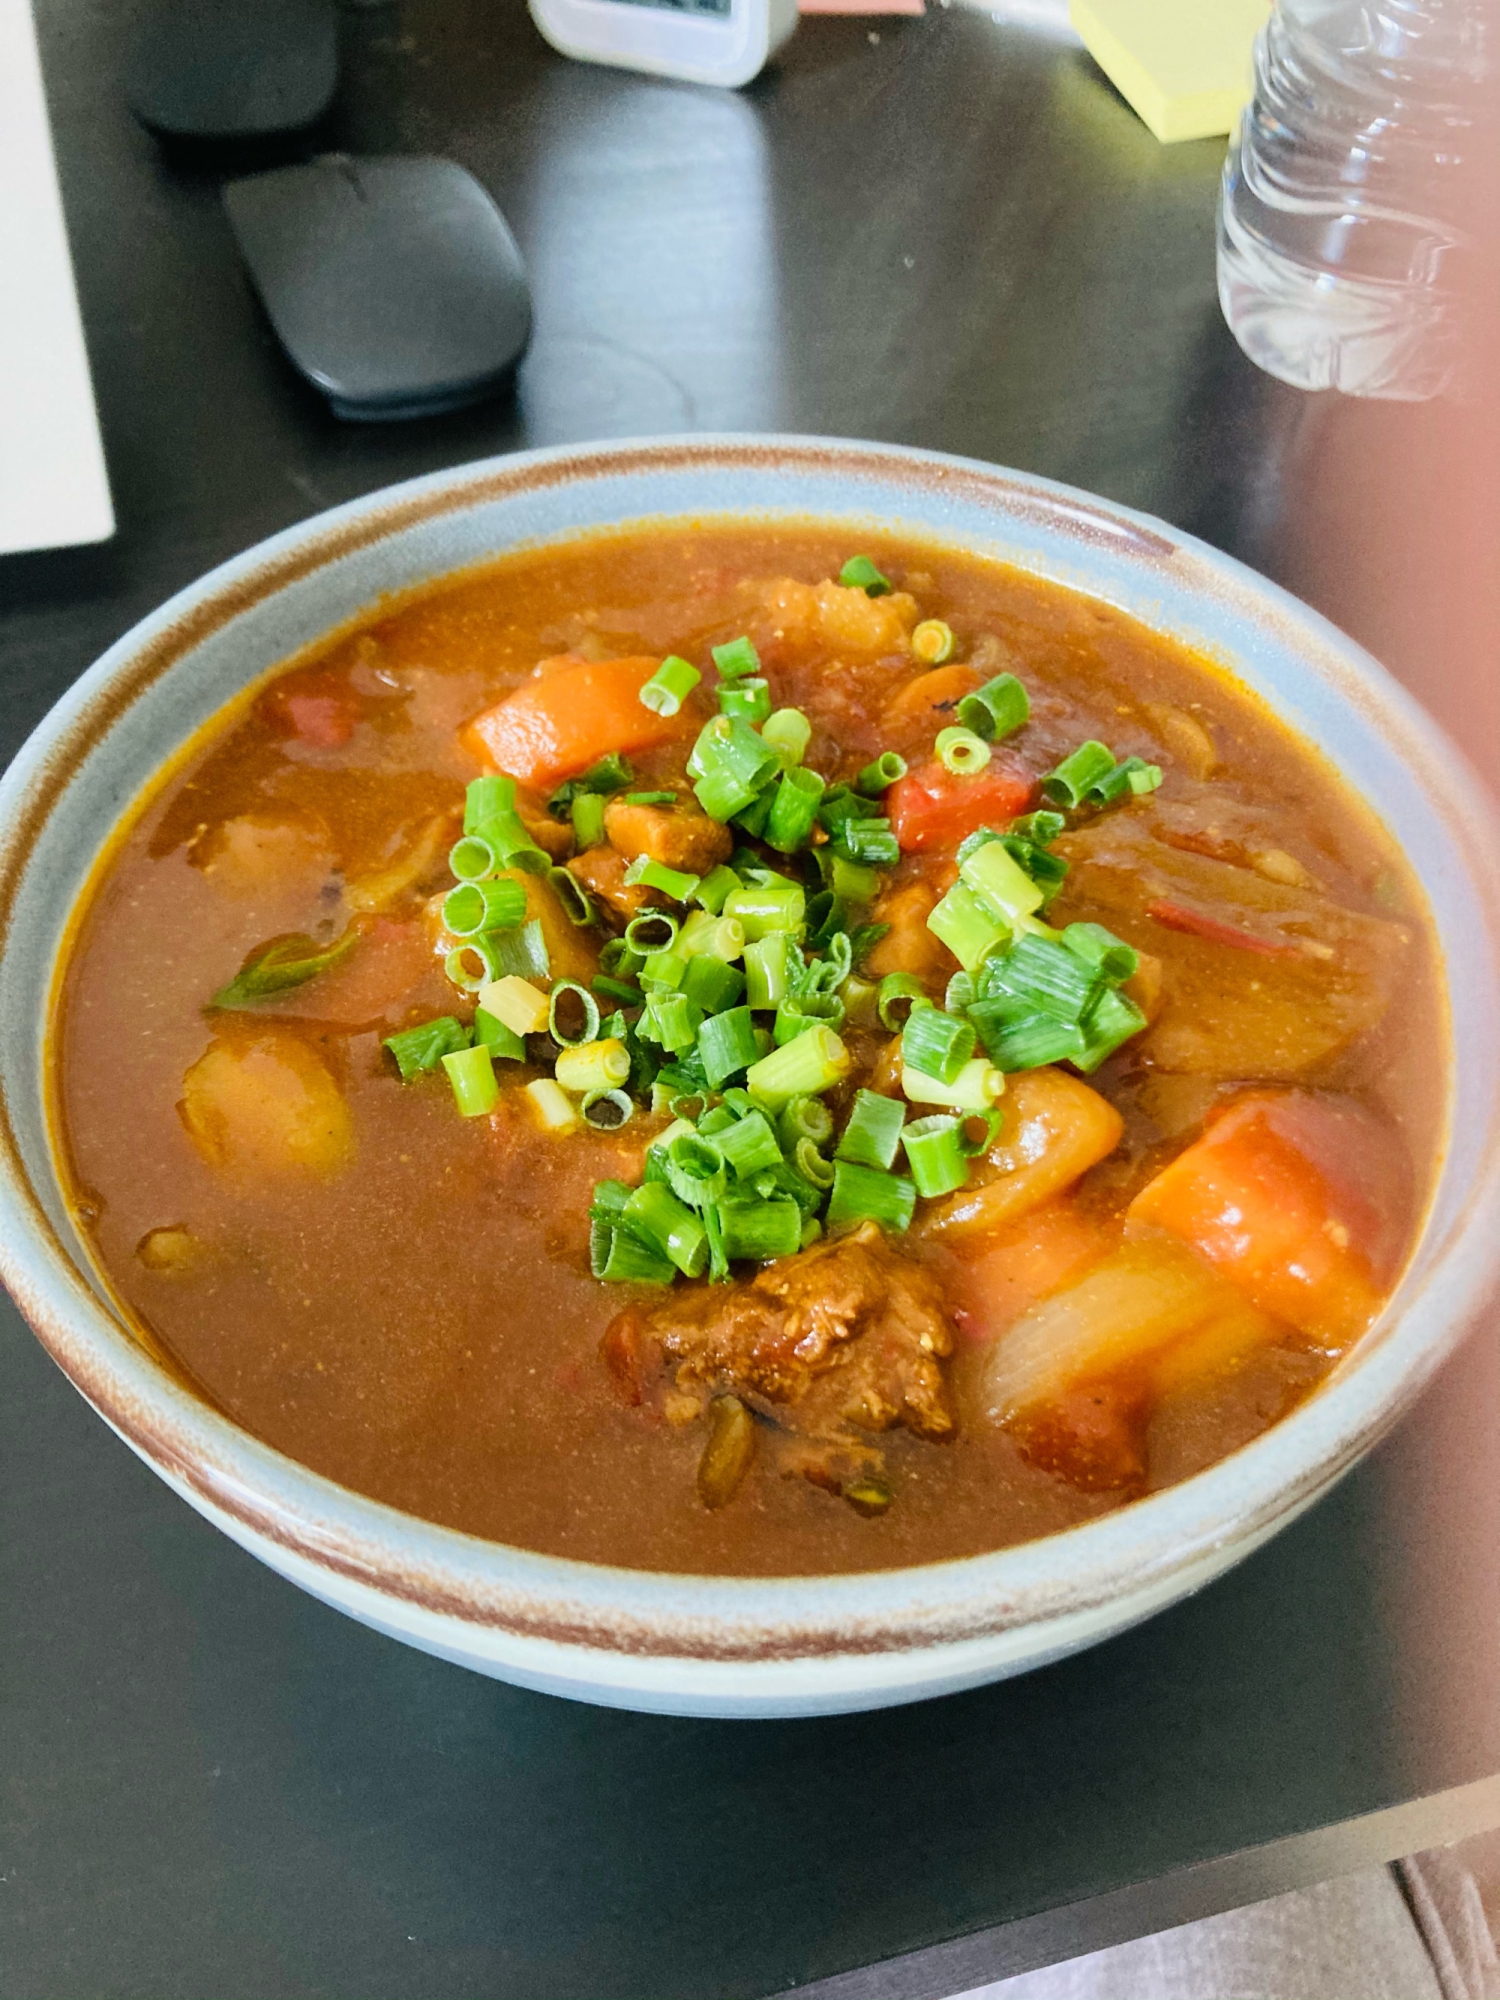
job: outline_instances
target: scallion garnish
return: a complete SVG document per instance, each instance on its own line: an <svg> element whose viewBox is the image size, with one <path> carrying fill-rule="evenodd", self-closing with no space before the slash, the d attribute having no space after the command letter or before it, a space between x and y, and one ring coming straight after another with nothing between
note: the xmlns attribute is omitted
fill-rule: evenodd
<svg viewBox="0 0 1500 2000"><path fill-rule="evenodd" d="M361 934L352 928L331 944L324 945L303 934L291 934L272 939L250 953L233 980L217 992L207 1006L211 1009L234 1010L295 988L341 962L355 948Z"/></svg>
<svg viewBox="0 0 1500 2000"><path fill-rule="evenodd" d="M851 1114L836 1148L836 1159L883 1170L892 1166L900 1142L906 1108L899 1100L862 1088L856 1094Z"/></svg>
<svg viewBox="0 0 1500 2000"><path fill-rule="evenodd" d="M624 794L624 801L627 805L648 806L673 806L676 802L677 794L671 791L638 791Z"/></svg>
<svg viewBox="0 0 1500 2000"><path fill-rule="evenodd" d="M732 869L721 864L717 866L699 882L690 899L706 911L713 914L719 913L727 896L740 885L740 878Z"/></svg>
<svg viewBox="0 0 1500 2000"><path fill-rule="evenodd" d="M403 1081L409 1081L418 1075L434 1069L444 1056L461 1051L470 1044L470 1031L453 1016L442 1016L385 1038L383 1045L394 1058Z"/></svg>
<svg viewBox="0 0 1500 2000"><path fill-rule="evenodd" d="M717 1212L726 1259L748 1259L766 1261L794 1254L801 1245L802 1213L795 1200L779 1199L750 1201L727 1200L719 1204Z"/></svg>
<svg viewBox="0 0 1500 2000"><path fill-rule="evenodd" d="M838 580L842 586L862 589L871 597L890 593L892 586L889 580L882 574L868 555L859 554L848 559L841 569Z"/></svg>
<svg viewBox="0 0 1500 2000"><path fill-rule="evenodd" d="M473 1026L473 1040L488 1047L494 1059L524 1060L526 1053L522 1038L497 1017L481 1006L476 1009Z"/></svg>
<svg viewBox="0 0 1500 2000"><path fill-rule="evenodd" d="M747 677L736 681L722 681L718 691L719 708L723 715L738 718L752 725L766 722L772 714L768 683L761 677Z"/></svg>
<svg viewBox="0 0 1500 2000"><path fill-rule="evenodd" d="M1116 759L1104 743L1091 739L1078 747L1041 781L1046 797L1071 809L1083 804L1090 789L1115 769Z"/></svg>
<svg viewBox="0 0 1500 2000"><path fill-rule="evenodd" d="M907 773L908 766L904 758L893 752L885 752L862 769L855 780L855 789L865 796L878 797Z"/></svg>
<svg viewBox="0 0 1500 2000"><path fill-rule="evenodd" d="M1030 717L1030 702L1026 689L1017 677L1004 672L963 698L958 704L957 717L959 724L988 742L1004 738L1024 725Z"/></svg>
<svg viewBox="0 0 1500 2000"><path fill-rule="evenodd" d="M747 941L754 943L774 932L795 933L803 924L806 912L806 895L801 885L779 877L772 877L767 883L743 884L725 899L722 914L742 924Z"/></svg>
<svg viewBox="0 0 1500 2000"><path fill-rule="evenodd" d="M915 1210L916 1186L910 1178L842 1159L835 1163L833 1181L824 1220L826 1228L831 1231L870 1220L895 1233L905 1233Z"/></svg>
<svg viewBox="0 0 1500 2000"><path fill-rule="evenodd" d="M671 1053L678 1053L693 1048L704 1017L702 1011L682 993L654 990L648 996L645 1008L637 1027L638 1034L657 1043Z"/></svg>
<svg viewBox="0 0 1500 2000"><path fill-rule="evenodd" d="M444 972L448 980L463 991L475 992L500 975L501 968L493 940L480 935L449 951L444 960Z"/></svg>
<svg viewBox="0 0 1500 2000"><path fill-rule="evenodd" d="M878 990L878 1014L882 1026L892 1032L902 1028L911 1010L929 998L921 981L912 974L898 971L887 974L881 979Z"/></svg>
<svg viewBox="0 0 1500 2000"><path fill-rule="evenodd" d="M579 1097L617 1089L627 1081L630 1073L630 1057L622 1041L612 1037L594 1039L583 1043L565 1046L560 1050L555 1067L556 1080L562 1088Z"/></svg>
<svg viewBox="0 0 1500 2000"><path fill-rule="evenodd" d="M634 917L626 926L623 941L627 950L643 959L660 951L670 949L677 939L680 927L675 917L663 911L651 910ZM618 970L618 966L609 969Z"/></svg>
<svg viewBox="0 0 1500 2000"><path fill-rule="evenodd" d="M646 1183L631 1192L618 1212L618 1225L639 1237L657 1255L667 1259L688 1277L700 1277L708 1262L708 1235L699 1217L672 1193L669 1186L654 1182Z"/></svg>
<svg viewBox="0 0 1500 2000"><path fill-rule="evenodd" d="M470 940L470 944L479 943L487 945L493 953L498 973L490 976L513 975L528 979L544 979L550 977L550 958L541 921L533 918L515 929L496 933L483 939Z"/></svg>
<svg viewBox="0 0 1500 2000"><path fill-rule="evenodd" d="M800 766L793 766L785 770L774 790L764 833L767 844L778 852L791 853L806 844L812 832L824 790L823 780L815 773Z"/></svg>
<svg viewBox="0 0 1500 2000"><path fill-rule="evenodd" d="M441 1060L449 1078L457 1108L463 1117L483 1116L493 1109L499 1098L499 1086L495 1077L490 1049L481 1042L443 1055Z"/></svg>
<svg viewBox="0 0 1500 2000"><path fill-rule="evenodd" d="M778 1111L793 1097L824 1092L846 1075L852 1058L836 1032L819 1025L772 1050L749 1068L745 1083L753 1096L773 1111Z"/></svg>
<svg viewBox="0 0 1500 2000"><path fill-rule="evenodd" d="M811 737L812 727L807 715L799 708L789 707L775 711L765 722L761 731L762 739L775 750L784 766L800 765Z"/></svg>
<svg viewBox="0 0 1500 2000"><path fill-rule="evenodd" d="M792 953L797 949L789 931L775 931L746 944L743 955L747 981L746 1001L750 1008L764 1010L777 1007L790 989L792 972Z"/></svg>
<svg viewBox="0 0 1500 2000"><path fill-rule="evenodd" d="M954 775L971 775L983 769L990 761L989 743L969 727L955 725L940 730L935 740L935 751L944 768Z"/></svg>
<svg viewBox="0 0 1500 2000"><path fill-rule="evenodd" d="M688 759L687 769L700 803L710 817L724 822L753 803L761 786L781 767L776 753L747 721L723 713L704 726Z"/></svg>
<svg viewBox="0 0 1500 2000"><path fill-rule="evenodd" d="M920 621L911 634L912 651L917 659L929 667L945 664L952 656L955 649L955 637L950 627L939 618Z"/></svg>
<svg viewBox="0 0 1500 2000"><path fill-rule="evenodd" d="M773 1041L779 1047L817 1026L827 1027L836 1033L842 1027L845 1015L844 1003L835 994L812 990L787 994L778 1005L773 1030Z"/></svg>
<svg viewBox="0 0 1500 2000"><path fill-rule="evenodd" d="M750 1006L736 1006L708 1016L698 1030L697 1047L710 1088L719 1089L731 1077L746 1069L757 1060L758 1053Z"/></svg>
<svg viewBox="0 0 1500 2000"><path fill-rule="evenodd" d="M947 1084L953 1083L964 1065L974 1054L976 1031L971 1021L937 1008L930 1003L911 1007L903 1030L901 1047L903 1064Z"/></svg>
<svg viewBox="0 0 1500 2000"><path fill-rule="evenodd" d="M626 871L625 881L628 886L642 885L656 889L676 902L685 902L697 887L699 879L696 875L675 870L645 854L640 854L632 861Z"/></svg>
<svg viewBox="0 0 1500 2000"><path fill-rule="evenodd" d="M727 1126L714 1135L713 1142L728 1166L739 1181L748 1181L760 1170L780 1165L782 1158L781 1149L775 1134L763 1113L755 1109L745 1116L731 1120Z"/></svg>
<svg viewBox="0 0 1500 2000"><path fill-rule="evenodd" d="M462 883L448 894L442 906L443 924L454 937L464 938L515 927L525 915L526 895L521 885L513 881L489 879Z"/></svg>
<svg viewBox="0 0 1500 2000"><path fill-rule="evenodd" d="M969 1159L965 1151L961 1123L958 1118L939 1114L916 1119L905 1127L902 1137L907 1163L918 1193L927 1199L948 1194L966 1185L970 1172Z"/></svg>
<svg viewBox="0 0 1500 2000"><path fill-rule="evenodd" d="M678 713L685 698L701 681L701 673L681 656L668 655L639 690L639 699L644 706L662 716L672 716Z"/></svg>
<svg viewBox="0 0 1500 2000"><path fill-rule="evenodd" d="M635 1102L624 1088L614 1088L607 1091L595 1091L583 1096L579 1107L583 1121L595 1130L616 1131L634 1116Z"/></svg>
<svg viewBox="0 0 1500 2000"><path fill-rule="evenodd" d="M858 865L870 867L894 867L900 858L900 848L889 819L882 816L846 821L840 836L835 837L836 844L848 860Z"/></svg>
<svg viewBox="0 0 1500 2000"><path fill-rule="evenodd" d="M709 952L701 952L688 959L680 991L708 1016L715 1016L737 1004L745 990L745 975L729 962Z"/></svg>
<svg viewBox="0 0 1500 2000"><path fill-rule="evenodd" d="M738 679L747 676L760 674L760 662L758 654L748 637L744 636L712 648L712 657L719 674L726 680Z"/></svg>
<svg viewBox="0 0 1500 2000"><path fill-rule="evenodd" d="M832 1136L833 1124L831 1113L820 1097L804 1096L790 1100L777 1115L777 1132L786 1151L793 1151L804 1139L819 1148Z"/></svg>
<svg viewBox="0 0 1500 2000"><path fill-rule="evenodd" d="M986 1112L1003 1095L1005 1082L1003 1070L984 1057L974 1057L963 1066L953 1082L945 1084L923 1072L902 1067L902 1086L904 1094L910 1101L942 1106L968 1114Z"/></svg>
<svg viewBox="0 0 1500 2000"><path fill-rule="evenodd" d="M466 834L476 833L501 814L513 810L515 802L515 784L513 779L497 775L487 775L470 781L466 788L463 829Z"/></svg>
<svg viewBox="0 0 1500 2000"><path fill-rule="evenodd" d="M581 983L571 980L559 980L553 987L548 1008L547 1026L552 1038L561 1048L580 1047L597 1039L600 1026L600 1009L594 996Z"/></svg>

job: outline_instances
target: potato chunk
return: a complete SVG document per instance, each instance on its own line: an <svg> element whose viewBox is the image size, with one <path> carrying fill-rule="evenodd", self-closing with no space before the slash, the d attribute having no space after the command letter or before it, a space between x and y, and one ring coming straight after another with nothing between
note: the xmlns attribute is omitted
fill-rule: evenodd
<svg viewBox="0 0 1500 2000"><path fill-rule="evenodd" d="M178 1112L194 1146L209 1165L236 1176L258 1181L296 1175L333 1176L349 1163L355 1149L352 1119L341 1089L323 1060L306 1041L286 1033L265 1033L250 1039L217 1038L185 1074Z"/></svg>
<svg viewBox="0 0 1500 2000"><path fill-rule="evenodd" d="M1059 1069L1045 1068L1015 1075L999 1108L1004 1115L999 1140L968 1186L935 1208L929 1226L957 1236L998 1229L1059 1193L1115 1149L1124 1128L1119 1112L1095 1090Z"/></svg>
<svg viewBox="0 0 1500 2000"><path fill-rule="evenodd" d="M779 637L823 645L842 658L866 658L909 651L909 637L919 609L911 596L903 591L872 598L861 587L848 587L826 580L814 586L781 577L763 587L763 605Z"/></svg>
<svg viewBox="0 0 1500 2000"><path fill-rule="evenodd" d="M193 846L190 859L218 889L233 897L247 897L327 876L333 867L333 854L326 831L306 821L251 813L233 817L208 830Z"/></svg>

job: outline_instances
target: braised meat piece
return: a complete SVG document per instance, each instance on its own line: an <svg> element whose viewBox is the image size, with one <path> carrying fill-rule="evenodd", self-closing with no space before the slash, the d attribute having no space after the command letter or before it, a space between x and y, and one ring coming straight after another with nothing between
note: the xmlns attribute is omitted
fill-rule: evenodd
<svg viewBox="0 0 1500 2000"><path fill-rule="evenodd" d="M868 1223L853 1234L779 1261L747 1283L675 1289L650 1305L633 1306L616 1317L604 1336L603 1355L620 1392L632 1403L670 1399L667 1414L692 1414L714 1395L733 1394L784 1429L821 1444L855 1443L851 1431L879 1432L901 1425L932 1441L950 1436L955 1424L940 1361L952 1351L951 1323L930 1273L893 1249L876 1226Z"/></svg>
<svg viewBox="0 0 1500 2000"><path fill-rule="evenodd" d="M627 860L613 845L599 845L575 856L566 864L569 870L591 895L603 902L621 919L627 922L647 909L664 905L665 899L657 890L643 885L626 884Z"/></svg>
<svg viewBox="0 0 1500 2000"><path fill-rule="evenodd" d="M682 794L673 806L631 803L626 799L612 800L605 810L605 832L613 848L631 860L642 854L673 869L705 876L715 865L727 861L734 846L731 829L710 817L690 794Z"/></svg>

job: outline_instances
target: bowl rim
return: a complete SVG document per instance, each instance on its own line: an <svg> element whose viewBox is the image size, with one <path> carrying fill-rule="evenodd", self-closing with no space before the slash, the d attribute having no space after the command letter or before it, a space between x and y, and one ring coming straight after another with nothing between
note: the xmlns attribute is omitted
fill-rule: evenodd
<svg viewBox="0 0 1500 2000"><path fill-rule="evenodd" d="M261 1442L188 1389L102 1305L30 1186L0 1078L0 1275L47 1351L104 1419L173 1485L250 1545L269 1544L325 1577L332 1596L340 1581L469 1632L635 1656L751 1665L949 1649L1106 1610L1131 1594L1158 1597L1168 1575L1199 1568L1227 1544L1250 1546L1324 1490L1394 1424L1458 1342L1500 1272L1500 1118L1491 1122L1481 1163L1431 1269L1414 1285L1409 1272L1382 1317L1327 1387L1256 1440L1186 1481L1070 1529L986 1554L852 1574L733 1577L622 1569L490 1542L422 1520L336 1484ZM446 469L351 501L282 531L213 569L127 631L48 712L0 780L0 936L4 936L35 838L89 752L132 703L178 660L242 612L340 557L474 504L601 477L766 467L978 501L1002 519L1028 521L1175 573L1179 585L1302 647L1321 681L1386 735L1461 855L1485 922L1476 950L1500 992L1500 827L1488 792L1431 718L1383 668L1327 620L1236 560L1149 516L1044 478L919 448L800 436L698 434L536 450ZM836 507L809 506L806 518L835 517Z"/></svg>

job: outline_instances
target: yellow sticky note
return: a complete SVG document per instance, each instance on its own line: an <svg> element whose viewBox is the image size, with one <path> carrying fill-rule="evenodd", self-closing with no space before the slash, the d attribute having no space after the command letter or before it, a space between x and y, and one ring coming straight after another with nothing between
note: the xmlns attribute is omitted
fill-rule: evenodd
<svg viewBox="0 0 1500 2000"><path fill-rule="evenodd" d="M1229 133L1252 90L1252 45L1270 10L1269 0L1070 0L1071 23L1096 61L1160 142L1172 142Z"/></svg>

